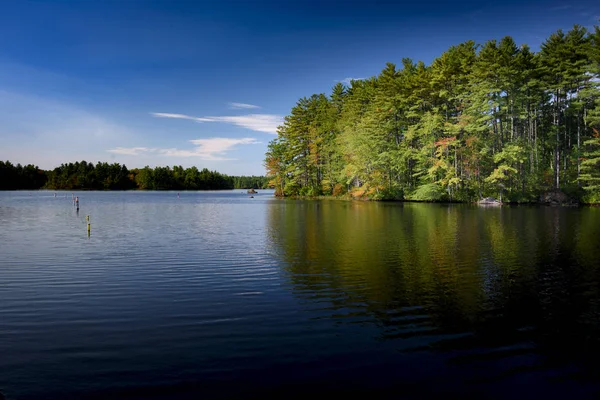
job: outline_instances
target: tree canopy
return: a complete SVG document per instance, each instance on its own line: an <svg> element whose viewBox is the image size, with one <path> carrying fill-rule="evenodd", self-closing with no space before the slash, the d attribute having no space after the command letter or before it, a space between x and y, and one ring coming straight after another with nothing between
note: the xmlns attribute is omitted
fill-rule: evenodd
<svg viewBox="0 0 600 400"><path fill-rule="evenodd" d="M303 196L348 194L376 199L449 200L470 201L487 196L500 196L509 201L522 202L535 200L544 190L559 189L578 194L588 201L600 202L600 27L591 31L576 25L566 33L559 30L546 39L536 54L526 45L517 45L510 36L480 44L470 41L451 47L429 65L404 58L400 67L388 62L379 75L363 80L354 80L347 86L337 83L329 95L315 94L299 99L278 130L278 137L269 144L265 164L271 185L279 196Z"/></svg>
<svg viewBox="0 0 600 400"><path fill-rule="evenodd" d="M117 163L109 164L105 162L89 163L85 161L62 164L53 170L45 171L33 165L22 166L0 161L0 190L30 189L83 190L126 190L133 189L156 190L211 190L249 188L257 189L266 187L268 180L265 176L229 176L204 168L200 171L196 166L185 169L180 166L151 168L147 166L140 169L129 169L124 165Z"/></svg>

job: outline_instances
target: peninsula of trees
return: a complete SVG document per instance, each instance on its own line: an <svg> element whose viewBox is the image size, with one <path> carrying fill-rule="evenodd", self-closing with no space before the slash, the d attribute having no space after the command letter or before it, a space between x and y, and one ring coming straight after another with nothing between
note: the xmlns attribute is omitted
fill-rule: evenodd
<svg viewBox="0 0 600 400"><path fill-rule="evenodd" d="M129 170L126 166L117 163L109 164L105 162L99 162L95 164L84 161L64 164L50 171L44 171L33 165L20 166L20 164L14 165L8 161L0 161L0 190L36 189L69 190L128 190L132 189L155 190L211 190L249 188L259 189L267 186L268 178L261 176L230 176L206 169L199 170L195 167L185 169L181 166L134 169Z"/></svg>
<svg viewBox="0 0 600 400"><path fill-rule="evenodd" d="M539 52L534 52L526 45L518 46L510 36L480 45L470 41L453 46L428 65L404 58L400 68L389 62L379 75L368 79L352 81L348 87L338 82L330 95L316 94L299 100L278 131L278 137L269 144L265 164L270 181L279 196L349 195L374 199L386 199L474 201L486 196L503 197L504 201L523 202L536 201L542 193L551 190L561 190L586 202L600 202L600 32L597 25L592 32L576 25L569 32L557 31L544 41Z"/></svg>

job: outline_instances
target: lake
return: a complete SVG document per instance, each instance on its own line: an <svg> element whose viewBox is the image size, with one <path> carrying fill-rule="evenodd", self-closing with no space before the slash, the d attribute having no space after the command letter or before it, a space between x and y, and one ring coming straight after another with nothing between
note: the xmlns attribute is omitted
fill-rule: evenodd
<svg viewBox="0 0 600 400"><path fill-rule="evenodd" d="M366 396L373 398L497 398L535 396L557 398L595 398L600 388L600 208L506 207L487 208L468 205L356 202L329 200L282 200L261 189L252 199L241 190L219 192L172 192L78 192L81 210L75 211L70 192L0 192L0 389L8 399L163 398L279 398L289 396ZM86 215L92 220L89 237Z"/></svg>

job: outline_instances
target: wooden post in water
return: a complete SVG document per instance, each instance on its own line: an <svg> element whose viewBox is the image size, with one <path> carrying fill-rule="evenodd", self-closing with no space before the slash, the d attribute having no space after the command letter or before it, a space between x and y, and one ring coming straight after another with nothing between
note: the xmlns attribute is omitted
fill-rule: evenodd
<svg viewBox="0 0 600 400"><path fill-rule="evenodd" d="M90 216L88 215L86 216L87 224L87 228L88 238L90 235L91 231Z"/></svg>

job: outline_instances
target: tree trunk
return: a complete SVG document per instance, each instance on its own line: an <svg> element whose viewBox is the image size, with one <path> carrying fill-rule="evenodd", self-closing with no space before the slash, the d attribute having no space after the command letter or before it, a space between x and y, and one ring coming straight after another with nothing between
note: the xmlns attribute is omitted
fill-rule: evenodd
<svg viewBox="0 0 600 400"><path fill-rule="evenodd" d="M555 129L556 133L555 138L554 161L554 188L559 190L560 186L560 161L559 146L560 142L559 127L559 94L558 89L555 94L554 120L553 122Z"/></svg>
<svg viewBox="0 0 600 400"><path fill-rule="evenodd" d="M578 112L577 125L577 178L578 186L581 187L581 182L579 181L581 165L580 162L580 123L581 121L579 117L579 113Z"/></svg>

